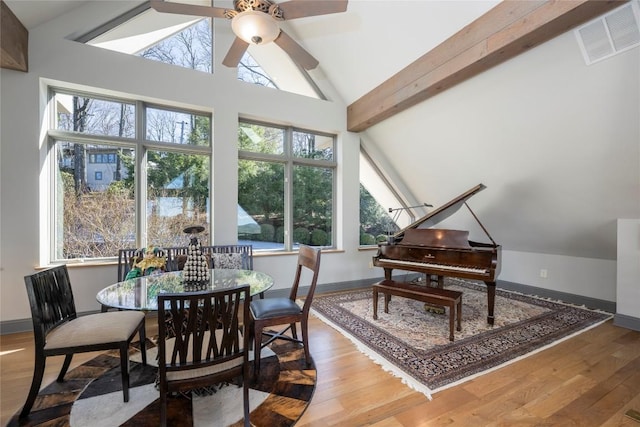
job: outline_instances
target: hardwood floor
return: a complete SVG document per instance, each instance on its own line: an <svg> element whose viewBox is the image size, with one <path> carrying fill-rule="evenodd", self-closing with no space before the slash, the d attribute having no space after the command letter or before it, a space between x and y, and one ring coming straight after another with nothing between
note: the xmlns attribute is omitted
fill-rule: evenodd
<svg viewBox="0 0 640 427"><path fill-rule="evenodd" d="M310 347L318 372L318 383L311 404L296 426L360 426L369 425L378 427L455 425L462 426L640 426L637 422L625 416L627 409L640 410L640 332L614 326L610 321L546 350L497 370L435 394L430 402L424 395L413 391L368 359L349 340L316 318L312 318ZM33 340L30 332L0 336L0 398L2 425L6 425L9 419L23 404L30 384L33 366ZM43 385L54 381L62 361L62 357L49 359ZM95 354L75 355L72 367L92 358ZM147 323L152 329L155 321L150 318Z"/></svg>

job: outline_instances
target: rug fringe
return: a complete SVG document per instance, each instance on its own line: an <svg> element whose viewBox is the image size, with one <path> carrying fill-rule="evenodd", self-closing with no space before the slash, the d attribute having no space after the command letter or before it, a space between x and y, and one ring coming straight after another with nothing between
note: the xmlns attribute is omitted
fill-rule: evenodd
<svg viewBox="0 0 640 427"><path fill-rule="evenodd" d="M545 300L571 307L578 308L597 313L608 315L608 317L591 325L537 349L507 361L499 365L468 376L461 379L432 390L425 385L416 380L407 373L388 361L382 356L364 344L345 330L313 309L311 307L311 312L314 316L335 329L350 340L356 347L359 351L367 356L374 362L382 367L384 371L388 372L402 380L402 382L411 388L424 394L429 400L433 399L432 395L439 392L466 382L502 368L508 365L550 348L564 341L575 337L612 319L613 315L605 310L593 309L584 306L564 302L559 300L521 293L521 292L503 289L502 291L510 293L522 295L540 300Z"/></svg>
<svg viewBox="0 0 640 427"><path fill-rule="evenodd" d="M314 316L333 328L339 332L353 343L359 351L371 359L375 363L382 367L383 371L390 373L394 376L400 379L402 383L406 385L412 389L422 393L430 400L432 400L432 392L428 387L416 380L405 372L389 362L383 357L365 345L346 331L317 312L312 307L310 312Z"/></svg>

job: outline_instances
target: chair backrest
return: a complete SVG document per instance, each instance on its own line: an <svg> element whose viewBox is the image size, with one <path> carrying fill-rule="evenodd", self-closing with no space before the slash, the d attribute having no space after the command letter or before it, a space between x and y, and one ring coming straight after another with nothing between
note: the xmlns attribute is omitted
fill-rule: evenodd
<svg viewBox="0 0 640 427"><path fill-rule="evenodd" d="M183 270L187 259L189 250L187 246L182 246L178 247L171 247L165 248L167 253L167 271L176 271Z"/></svg>
<svg viewBox="0 0 640 427"><path fill-rule="evenodd" d="M234 268L248 270L253 270L253 245L217 245L215 246L207 246L202 248L203 252L210 254L213 262L213 268Z"/></svg>
<svg viewBox="0 0 640 427"><path fill-rule="evenodd" d="M213 246L201 246L202 253L207 255L212 268L235 268L249 270L253 270L253 245L215 245ZM182 270L186 261L188 253L188 247L174 247L166 248L167 254L167 271L173 271Z"/></svg>
<svg viewBox="0 0 640 427"><path fill-rule="evenodd" d="M118 282L124 281L128 273L131 269L133 264L137 258L136 252L139 250L134 248L132 249L120 249L118 252Z"/></svg>
<svg viewBox="0 0 640 427"><path fill-rule="evenodd" d="M26 288L31 310L36 348L40 348L44 346L48 332L61 324L74 319L77 317L73 295L66 265L59 265L24 277Z"/></svg>
<svg viewBox="0 0 640 427"><path fill-rule="evenodd" d="M298 296L298 290L304 269L306 269L310 271L312 275L311 280L303 306L303 312L307 314L310 308L315 291L317 283L320 265L321 252L320 248L315 248L300 244L296 271L290 295L290 299L295 300Z"/></svg>
<svg viewBox="0 0 640 427"><path fill-rule="evenodd" d="M243 360L230 364L237 367L246 366L248 362L249 340L248 326L249 318L250 286L247 285L235 288L193 293L158 294L158 328L159 338L158 345L160 381L167 377L167 372L184 371L207 367L241 358Z"/></svg>

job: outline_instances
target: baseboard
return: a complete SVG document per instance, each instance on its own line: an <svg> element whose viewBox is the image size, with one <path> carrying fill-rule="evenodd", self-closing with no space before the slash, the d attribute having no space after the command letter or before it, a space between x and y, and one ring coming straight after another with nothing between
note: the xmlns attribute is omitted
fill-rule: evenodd
<svg viewBox="0 0 640 427"><path fill-rule="evenodd" d="M614 325L637 331L640 331L640 318L637 318L630 316L622 314L615 314L613 321Z"/></svg>
<svg viewBox="0 0 640 427"><path fill-rule="evenodd" d="M584 306L591 309L601 310L610 313L616 313L616 303L611 301L602 300L584 296L552 290L504 281L498 281L496 287L525 294L562 301L566 303Z"/></svg>
<svg viewBox="0 0 640 427"><path fill-rule="evenodd" d="M568 293L561 292L505 281L497 281L497 287L504 289L565 302L612 313L616 313L616 303ZM326 293L367 287L383 278L377 278L356 280L318 285L315 293ZM4 321L0 322L0 335L30 331L32 330L32 319L24 319ZM614 324L623 327L635 330L640 330L640 319L619 314L614 316ZM268 291L266 296L273 297L288 297L289 289L285 288ZM421 275L416 273L398 274L394 274L394 279L409 281ZM300 288L301 295L306 295L308 288ZM79 313L79 315L91 314L98 311Z"/></svg>
<svg viewBox="0 0 640 427"><path fill-rule="evenodd" d="M4 321L0 322L0 335L4 335L9 334L29 331L33 331L33 326L32 319L30 318L28 319L24 319Z"/></svg>

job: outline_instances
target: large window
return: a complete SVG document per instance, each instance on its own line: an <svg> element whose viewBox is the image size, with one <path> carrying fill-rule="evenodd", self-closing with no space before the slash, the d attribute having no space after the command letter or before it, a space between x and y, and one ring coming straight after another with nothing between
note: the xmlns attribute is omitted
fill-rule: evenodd
<svg viewBox="0 0 640 427"><path fill-rule="evenodd" d="M335 136L310 131L253 122L241 121L239 127L239 152L238 193L239 211L243 213L238 229L238 240L254 245L255 250L291 250L302 244L325 247L334 247L334 205L336 160L335 155Z"/></svg>
<svg viewBox="0 0 640 427"><path fill-rule="evenodd" d="M367 152L361 146L360 159L360 246L374 245L388 239L388 236L394 234L414 221L414 216L405 201L391 185L389 181Z"/></svg>
<svg viewBox="0 0 640 427"><path fill-rule="evenodd" d="M131 10L78 38L77 41L97 47L138 56L148 59L209 73L213 72L213 53L215 48L212 27L218 23L224 26L224 18L207 18L169 13L156 12L147 2L133 7ZM294 63L286 52L273 42L265 45L250 45L237 66L237 78L245 82L294 93L319 99L326 98L307 72ZM191 0L190 3L203 6L212 6L212 0ZM226 47L221 50L217 50L216 55L221 60L227 54Z"/></svg>
<svg viewBox="0 0 640 427"><path fill-rule="evenodd" d="M54 112L49 130L50 156L54 173L52 181L51 261L109 258L117 255L118 249L152 245L162 247L184 245L187 239L182 229L193 224L205 226L205 233L201 236L203 243L208 240L210 217L211 116L207 113L172 109L167 106L150 105L136 100L112 99L95 95L51 89L51 102Z"/></svg>

